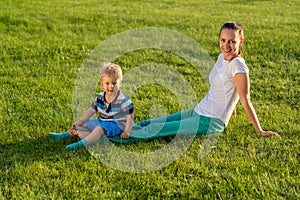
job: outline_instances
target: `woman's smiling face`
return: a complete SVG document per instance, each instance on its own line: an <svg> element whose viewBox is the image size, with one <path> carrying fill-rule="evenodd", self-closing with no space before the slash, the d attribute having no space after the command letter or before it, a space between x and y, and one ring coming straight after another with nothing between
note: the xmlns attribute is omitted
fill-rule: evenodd
<svg viewBox="0 0 300 200"><path fill-rule="evenodd" d="M244 40L238 33L237 31L226 28L225 27L222 31L221 29L219 40L219 45L222 52L225 60L230 61L234 58L240 55L240 46L243 44Z"/></svg>

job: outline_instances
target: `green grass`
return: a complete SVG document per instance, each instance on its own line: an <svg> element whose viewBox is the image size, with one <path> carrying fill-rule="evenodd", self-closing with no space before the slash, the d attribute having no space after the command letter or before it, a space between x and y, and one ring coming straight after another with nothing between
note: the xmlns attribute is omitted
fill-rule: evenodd
<svg viewBox="0 0 300 200"><path fill-rule="evenodd" d="M298 1L182 1L97 1L93 0L77 1L10 1L2 0L0 4L0 72L1 95L0 116L0 199L245 199L299 199L300 171L300 157L299 78L300 38L299 31L300 5ZM244 25L246 41L243 47L244 56L250 69L252 100L263 128L279 132L283 138L261 137L256 133L239 103L237 109L237 117L231 119L230 123L209 154L202 158L198 157L204 137L195 139L187 151L179 158L168 166L149 173L131 173L115 170L101 163L85 149L66 151L65 146L73 140L57 142L47 136L48 131L63 131L70 127L73 120L72 105L72 94L77 73L85 59L96 46L111 36L131 29L151 27L162 27L177 31L194 39L216 60L219 53L218 42L218 32L221 25L228 20L238 21ZM182 74L196 92L197 100L201 99L207 90L207 86L191 65L178 56L167 52L152 49L135 51L119 57L115 62L123 67L124 73L141 64L151 62L168 64ZM163 105L168 114L179 110L177 101L169 91L156 85L147 85L136 92L132 97L136 107L136 121L148 118L151 105ZM133 152L149 152L162 147L168 143L169 139L157 139L152 141L127 145L117 145L122 149Z"/></svg>

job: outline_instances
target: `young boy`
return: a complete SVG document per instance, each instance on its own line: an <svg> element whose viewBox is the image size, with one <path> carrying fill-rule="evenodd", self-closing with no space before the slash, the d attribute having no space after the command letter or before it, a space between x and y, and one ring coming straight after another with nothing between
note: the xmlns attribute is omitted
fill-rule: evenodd
<svg viewBox="0 0 300 200"><path fill-rule="evenodd" d="M95 100L83 115L80 120L77 121L72 124L72 128L68 131L61 134L49 132L49 135L56 139L61 139L73 136L77 136L81 139L80 141L66 146L67 149L77 148L98 142L104 134L108 137L112 137L118 135L122 138L129 138L133 123L134 113L134 106L130 99L119 90L122 83L122 70L117 64L109 63L102 68L100 75L100 85L104 91L98 94ZM89 119L96 113L100 114L97 119Z"/></svg>

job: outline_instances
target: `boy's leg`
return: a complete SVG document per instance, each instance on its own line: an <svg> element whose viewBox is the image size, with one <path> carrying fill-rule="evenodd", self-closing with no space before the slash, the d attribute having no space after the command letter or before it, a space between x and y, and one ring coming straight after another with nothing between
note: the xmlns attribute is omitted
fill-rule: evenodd
<svg viewBox="0 0 300 200"><path fill-rule="evenodd" d="M62 139L68 138L73 136L77 136L81 139L85 138L85 137L91 133L91 132L87 125L85 123L82 125L77 125L74 130L74 127L72 128L68 131L61 133L59 133L49 132L49 135L57 140Z"/></svg>
<svg viewBox="0 0 300 200"><path fill-rule="evenodd" d="M62 133L59 133L49 132L49 135L55 139L60 140L60 139L64 139L74 136L79 136L80 138L79 132L77 130L71 129L68 131L66 131Z"/></svg>
<svg viewBox="0 0 300 200"><path fill-rule="evenodd" d="M71 149L85 146L98 142L103 135L105 134L105 130L102 127L98 126L89 134L83 139L78 142L74 143L71 144L66 146L67 149Z"/></svg>
<svg viewBox="0 0 300 200"><path fill-rule="evenodd" d="M77 125L75 128L75 130L79 131L90 132L90 131L86 125L87 124L82 124L84 125Z"/></svg>
<svg viewBox="0 0 300 200"><path fill-rule="evenodd" d="M77 131L79 138L82 139L86 138L90 133L91 135L91 131L85 131L87 132L83 131Z"/></svg>
<svg viewBox="0 0 300 200"><path fill-rule="evenodd" d="M101 138L104 134L105 136L105 131L102 127L98 126L85 138L88 142L88 144L92 144L100 141Z"/></svg>
<svg viewBox="0 0 300 200"><path fill-rule="evenodd" d="M49 135L53 138L59 140L59 139L63 139L71 137L71 135L67 130L66 132L60 133L49 132Z"/></svg>
<svg viewBox="0 0 300 200"><path fill-rule="evenodd" d="M80 139L83 139L88 136L91 132L87 127L86 124L81 125L83 126L77 126L75 127L75 131L76 131Z"/></svg>
<svg viewBox="0 0 300 200"><path fill-rule="evenodd" d="M89 144L88 143L84 138L83 140L81 140L78 142L70 144L66 146L67 149L71 149L83 147Z"/></svg>

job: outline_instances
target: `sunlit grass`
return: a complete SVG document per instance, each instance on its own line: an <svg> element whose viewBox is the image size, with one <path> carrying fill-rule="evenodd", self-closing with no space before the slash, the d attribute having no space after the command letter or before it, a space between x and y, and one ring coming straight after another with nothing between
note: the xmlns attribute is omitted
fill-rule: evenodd
<svg viewBox="0 0 300 200"><path fill-rule="evenodd" d="M79 1L0 1L0 80L1 88L0 103L0 146L0 199L246 199L299 199L300 172L299 141L300 126L299 109L299 40L299 2L295 1L138 1L97 1L93 0ZM75 140L55 141L48 137L47 132L52 131L60 132L68 129L73 121L72 104L72 95L75 81L82 64L91 51L104 40L123 31L147 27L162 27L177 31L194 39L216 60L219 53L218 42L218 32L221 25L228 20L238 21L244 25L246 41L243 47L244 56L250 70L252 100L263 128L277 131L282 135L281 139L272 137L266 138L258 136L239 103L237 109L237 117L232 118L225 132L221 135L209 154L204 157L199 156L204 138L196 138L186 152L167 167L148 173L128 173L110 168L94 157L85 149L70 151L65 150L65 146ZM151 49L132 52L118 58L115 62L121 65L125 74L135 67L147 63L157 63L166 64L181 73L195 92L198 102L204 95L208 88L201 75L186 61L177 55L160 50ZM136 121L149 118L153 113L148 111L162 105L166 114L181 110L179 102L169 90L158 85L152 84L139 88L131 97L135 104ZM132 152L148 152L164 147L172 138L159 138L151 141L128 144L116 144L121 149Z"/></svg>

